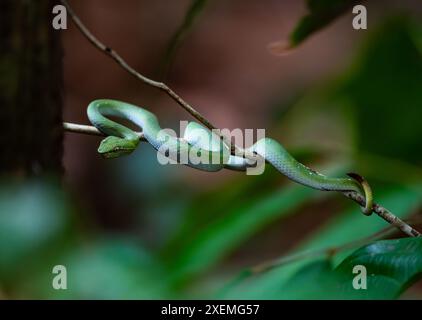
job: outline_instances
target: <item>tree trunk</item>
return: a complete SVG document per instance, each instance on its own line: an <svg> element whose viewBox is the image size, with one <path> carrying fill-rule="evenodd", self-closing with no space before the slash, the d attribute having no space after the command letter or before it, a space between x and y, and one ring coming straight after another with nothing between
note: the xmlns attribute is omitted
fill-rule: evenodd
<svg viewBox="0 0 422 320"><path fill-rule="evenodd" d="M58 3L53 0L0 0L0 126L0 174L9 173L30 176L62 172L62 142L63 138L62 123L62 70L60 32L52 29L52 7Z"/></svg>

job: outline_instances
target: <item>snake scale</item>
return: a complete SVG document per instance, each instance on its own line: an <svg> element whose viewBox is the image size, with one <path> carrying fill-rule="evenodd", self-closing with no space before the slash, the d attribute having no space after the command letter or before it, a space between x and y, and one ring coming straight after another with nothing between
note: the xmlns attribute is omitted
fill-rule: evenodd
<svg viewBox="0 0 422 320"><path fill-rule="evenodd" d="M183 153L192 154L200 154L202 159L208 159L209 161L199 162L188 161L186 165L203 171L218 171L224 168L232 170L246 170L250 164L246 159L230 154L230 149L219 137L201 125L195 122L190 122L186 128L183 138L176 137L165 133L160 126L157 117L149 111L129 103L108 99L100 99L90 103L87 110L89 120L95 127L107 136L100 144L98 151L104 158L114 158L129 154L136 149L140 139L135 131L106 117L112 116L128 120L141 128L145 138L158 152L166 151L173 160L178 161ZM371 214L373 203L372 192L365 180L356 174L349 174L350 178L336 178L328 177L311 169L299 162L276 140L264 137L246 150L262 157L281 173L293 181L312 188L325 191L356 192L365 197L365 207L361 209L366 214Z"/></svg>

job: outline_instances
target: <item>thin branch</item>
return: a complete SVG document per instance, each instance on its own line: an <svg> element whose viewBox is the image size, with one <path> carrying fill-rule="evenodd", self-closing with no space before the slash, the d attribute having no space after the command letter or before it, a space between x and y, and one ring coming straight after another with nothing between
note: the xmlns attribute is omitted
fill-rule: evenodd
<svg viewBox="0 0 422 320"><path fill-rule="evenodd" d="M77 133L90 135L101 136L105 136L105 134L104 134L95 127L94 126L84 125L72 123L64 122L63 127L65 131ZM140 139L141 140L145 141L146 140L142 132L136 132Z"/></svg>
<svg viewBox="0 0 422 320"><path fill-rule="evenodd" d="M420 233L405 222L396 216L388 210L378 204L374 203L373 207L373 211L379 216L393 226L397 228L409 236L414 237L419 237L422 235ZM101 136L105 135L96 128L92 126L64 122L63 125L64 130L71 132L92 135ZM356 202L361 206L365 206L365 198L359 194L355 192L343 192L344 196ZM145 137L144 137L142 132L137 132L137 133L141 140L146 141Z"/></svg>
<svg viewBox="0 0 422 320"><path fill-rule="evenodd" d="M66 0L61 0L61 2L66 8L71 18L81 32L87 39L91 43L99 50L111 58L130 74L142 82L148 85L159 89L163 91L195 118L205 126L211 130L216 129L210 122L164 83L155 81L139 73L133 68L115 51L97 39L82 22ZM398 228L406 234L412 237L421 236L421 234L394 215L387 209L375 203L372 210L389 223ZM230 141L227 137L220 135L223 141L229 146L231 146L231 153L249 159L256 160L256 156L252 153L238 146ZM81 133L92 134L100 134L91 128L81 127L81 125L73 125L65 124L65 130ZM348 198L353 200L363 207L365 204L365 198L355 192L344 192L343 194ZM216 130L216 134L220 134L220 130Z"/></svg>
<svg viewBox="0 0 422 320"><path fill-rule="evenodd" d="M421 233L416 230L409 225L405 222L396 216L391 212L389 210L378 204L374 203L373 206L373 211L380 217L406 234L411 237L418 237L422 236ZM343 192L344 196L354 201L364 208L365 205L365 198L359 194L355 192Z"/></svg>

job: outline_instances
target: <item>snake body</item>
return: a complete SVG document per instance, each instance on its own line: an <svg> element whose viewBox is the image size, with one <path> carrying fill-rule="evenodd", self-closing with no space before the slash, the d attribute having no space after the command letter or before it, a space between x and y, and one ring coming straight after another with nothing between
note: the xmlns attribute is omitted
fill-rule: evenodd
<svg viewBox="0 0 422 320"><path fill-rule="evenodd" d="M104 158L114 158L128 154L135 150L139 142L139 136L132 130L107 118L108 115L129 120L141 128L145 138L158 152L164 153L163 149L175 161L179 161L182 154L193 154L200 155L202 159L207 159L206 163L189 161L184 164L197 169L207 171L218 171L224 168L232 170L245 170L250 164L244 158L230 154L230 148L219 139L216 135L199 124L194 122L189 123L182 138L176 137L164 132L160 126L156 116L147 110L131 104L111 99L100 99L90 103L87 110L89 120L95 127L108 136L101 142L98 151ZM257 154L263 158L281 173L293 181L312 188L325 191L356 192L366 198L366 204L363 212L369 215L372 210L372 193L366 182L359 176L355 174L350 174L350 178L332 178L321 174L300 163L292 156L285 149L279 142L270 138L263 138L247 149L250 152Z"/></svg>

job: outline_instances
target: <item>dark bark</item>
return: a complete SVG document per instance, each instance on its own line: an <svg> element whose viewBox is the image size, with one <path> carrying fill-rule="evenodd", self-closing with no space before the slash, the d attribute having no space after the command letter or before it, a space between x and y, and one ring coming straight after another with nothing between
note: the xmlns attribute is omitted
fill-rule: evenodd
<svg viewBox="0 0 422 320"><path fill-rule="evenodd" d="M52 7L58 3L53 0L0 0L0 133L0 174L9 173L27 176L39 175L47 173L62 173L62 167L63 135L62 126L62 99L61 95L62 83L62 55L60 39L60 31L52 29Z"/></svg>

